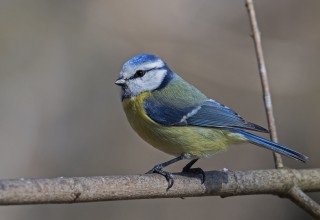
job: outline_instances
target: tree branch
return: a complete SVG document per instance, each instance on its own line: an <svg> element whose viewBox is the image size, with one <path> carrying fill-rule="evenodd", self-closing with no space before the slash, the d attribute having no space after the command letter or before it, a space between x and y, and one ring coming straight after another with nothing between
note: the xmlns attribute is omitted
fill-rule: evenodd
<svg viewBox="0 0 320 220"><path fill-rule="evenodd" d="M270 132L271 140L278 143L278 140L273 109L269 84L267 71L263 52L261 40L261 36L258 25L254 7L253 0L246 0L246 7L248 11L251 28L252 31L256 54L259 70L262 88L263 90L264 105L266 110L268 125ZM276 168L282 168L284 167L282 159L280 154L273 152L275 163Z"/></svg>
<svg viewBox="0 0 320 220"><path fill-rule="evenodd" d="M276 170L236 171L212 171L206 172L206 180L204 184L200 184L200 179L195 176L184 176L180 173L175 175L175 185L167 192L167 181L161 176L156 174L146 175L113 176L97 177L72 177L68 178L64 177L48 179L24 179L0 180L0 205L36 204L57 203L73 203L103 201L118 200L126 200L156 198L171 198L205 196L219 196L224 197L241 195L262 194L272 194L286 196L295 185L303 190L309 192L320 191L320 169L301 170L281 169Z"/></svg>
<svg viewBox="0 0 320 220"><path fill-rule="evenodd" d="M267 72L263 53L261 40L261 36L258 25L254 7L253 0L246 0L246 7L248 11L251 28L253 33L253 37L259 70L263 91L264 103L267 115L268 124L271 134L271 141L278 142L277 134L273 109L269 84ZM295 203L306 211L312 216L320 219L320 205L315 202L308 196L296 185L289 191L288 197ZM283 168L283 162L280 154L276 153L273 153L274 155L275 164L276 168Z"/></svg>
<svg viewBox="0 0 320 220"><path fill-rule="evenodd" d="M300 207L302 208L311 215L315 218L319 219L320 217L320 206L307 195L299 188L300 187L295 186L290 189L288 194L290 199Z"/></svg>
<svg viewBox="0 0 320 220"><path fill-rule="evenodd" d="M320 218L320 206L303 192L320 192L320 169L299 170L285 169L276 169L272 170L238 171L212 171L206 172L206 180L203 185L197 176L192 176L179 173L175 175L175 183L171 189L167 190L167 181L161 176L156 174L148 175L111 176L101 177L65 177L46 179L24 179L0 180L0 205L46 204L53 203L73 203L103 201L120 200L146 199L153 198L173 198L207 196L219 196L223 197L243 195L260 194L271 194L289 198L299 206L316 218ZM271 132L271 140L277 141L276 127L273 112L269 85L265 63L261 43L261 38L253 5L252 0L246 0L246 5L248 10L253 36L263 91L264 101L267 114L269 128ZM276 168L283 168L282 158L276 153L275 158Z"/></svg>

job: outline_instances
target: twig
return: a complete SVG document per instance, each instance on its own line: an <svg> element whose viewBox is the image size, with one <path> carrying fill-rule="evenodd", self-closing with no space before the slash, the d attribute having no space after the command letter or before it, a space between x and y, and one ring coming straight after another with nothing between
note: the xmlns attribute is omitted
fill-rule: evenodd
<svg viewBox="0 0 320 220"><path fill-rule="evenodd" d="M292 187L288 194L290 199L300 207L302 208L311 215L315 218L320 219L320 206L307 195L299 188L300 187L295 186L293 187Z"/></svg>
<svg viewBox="0 0 320 220"><path fill-rule="evenodd" d="M270 129L271 140L278 143L278 140L273 109L270 90L267 72L265 62L264 56L262 48L261 37L254 8L252 0L246 0L246 7L248 11L251 27L253 33L253 37L255 48L257 59L259 70L261 81L263 92L264 103L266 111L268 123L269 131ZM275 163L276 168L283 168L283 162L281 156L277 153L273 153L274 157Z"/></svg>
<svg viewBox="0 0 320 220"><path fill-rule="evenodd" d="M320 169L300 170L275 169L271 170L241 171L212 171L206 172L206 180L203 185L197 176L183 176L180 174L175 175L175 183L173 187L167 191L167 181L162 176L154 174L150 175L110 176L102 177L66 177L47 179L26 179L4 180L0 180L0 205L35 204L58 203L73 203L116 200L125 200L155 198L173 198L203 196L219 196L224 197L241 195L262 194L272 194L286 196L290 189L295 185L308 192L320 191Z"/></svg>
<svg viewBox="0 0 320 220"><path fill-rule="evenodd" d="M257 59L261 80L263 90L264 102L267 114L268 124L271 134L271 140L275 142L278 141L272 103L270 90L266 68L264 58L261 41L261 35L259 30L255 12L253 2L253 0L246 0L246 7L248 11L251 27L253 33L253 37ZM300 207L302 208L314 217L320 219L320 205L314 201L301 190L304 190L295 184L290 190L287 196L290 199ZM282 159L280 155L274 152L274 156L275 164L276 168L283 168L283 163Z"/></svg>

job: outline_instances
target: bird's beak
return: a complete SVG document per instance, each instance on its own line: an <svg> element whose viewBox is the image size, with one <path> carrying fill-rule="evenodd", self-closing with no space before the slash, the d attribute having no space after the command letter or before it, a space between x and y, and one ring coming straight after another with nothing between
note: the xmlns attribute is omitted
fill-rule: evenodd
<svg viewBox="0 0 320 220"><path fill-rule="evenodd" d="M121 78L120 78L116 80L115 83L115 84L119 86L123 86L127 84L126 83L125 79Z"/></svg>

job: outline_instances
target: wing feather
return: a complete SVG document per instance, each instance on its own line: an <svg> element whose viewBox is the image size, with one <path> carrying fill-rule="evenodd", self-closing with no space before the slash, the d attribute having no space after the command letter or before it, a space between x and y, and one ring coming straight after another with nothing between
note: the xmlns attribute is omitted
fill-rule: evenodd
<svg viewBox="0 0 320 220"><path fill-rule="evenodd" d="M240 116L235 112L229 108L213 100L209 99L199 104L191 106L181 107L181 103L177 109L172 103L180 103L181 100L171 100L165 99L168 105L164 103L153 98L145 100L144 107L148 116L155 121L161 124L166 125L185 126L185 125L205 127L233 128L257 131L262 132L267 132L269 131L260 126L246 121Z"/></svg>

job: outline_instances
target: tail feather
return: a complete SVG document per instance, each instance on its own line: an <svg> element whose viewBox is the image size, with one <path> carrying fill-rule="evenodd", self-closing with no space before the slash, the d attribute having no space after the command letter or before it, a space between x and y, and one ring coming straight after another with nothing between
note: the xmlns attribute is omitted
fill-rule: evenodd
<svg viewBox="0 0 320 220"><path fill-rule="evenodd" d="M258 136L252 134L242 130L237 130L237 133L240 133L252 143L259 146L263 147L281 154L294 159L304 162L308 159L308 157L300 153L280 144L273 142Z"/></svg>

